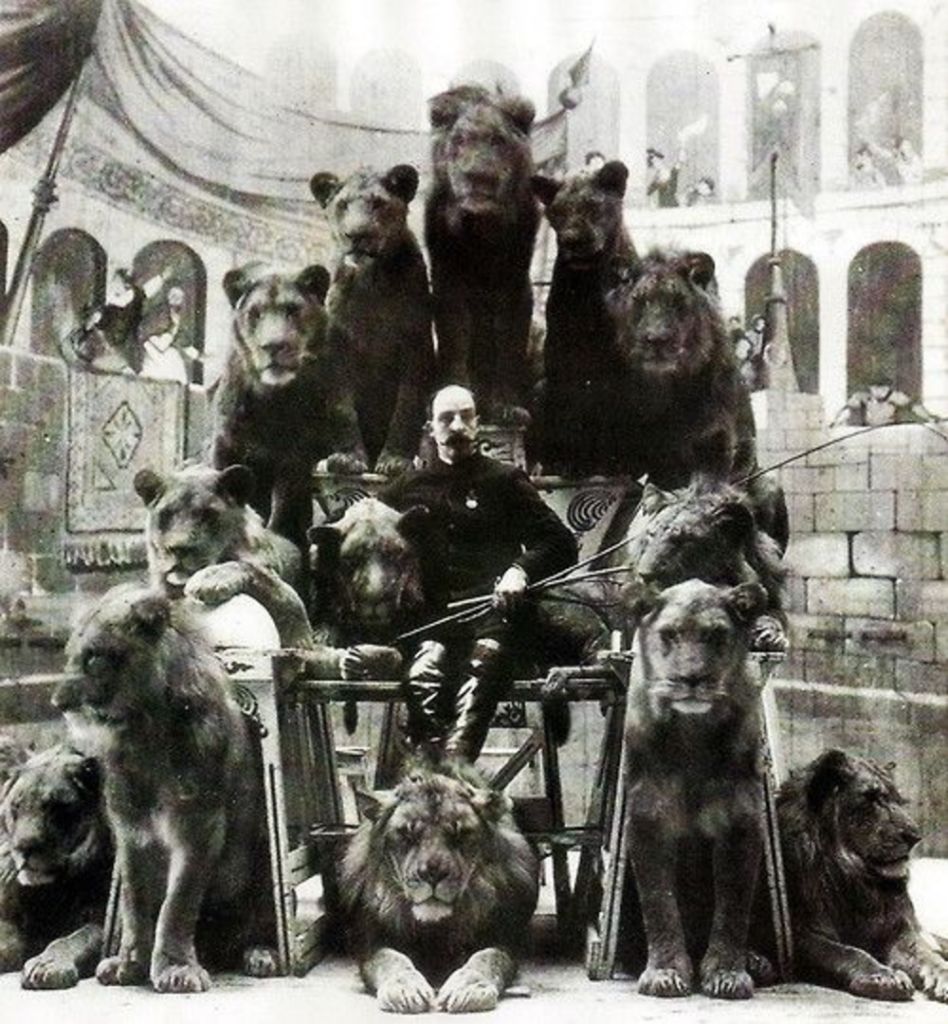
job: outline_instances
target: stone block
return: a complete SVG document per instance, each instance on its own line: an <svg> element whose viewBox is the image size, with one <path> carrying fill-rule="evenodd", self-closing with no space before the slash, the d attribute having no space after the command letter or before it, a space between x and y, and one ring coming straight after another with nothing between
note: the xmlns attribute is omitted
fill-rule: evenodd
<svg viewBox="0 0 948 1024"><path fill-rule="evenodd" d="M896 529L901 531L910 532L922 530L923 518L923 511L921 493L916 490L898 490L896 494Z"/></svg>
<svg viewBox="0 0 948 1024"><path fill-rule="evenodd" d="M941 532L948 532L948 491L942 490L926 490L921 493L921 529Z"/></svg>
<svg viewBox="0 0 948 1024"><path fill-rule="evenodd" d="M849 537L842 533L812 533L800 535L792 533L785 558L792 571L804 577L837 577L844 578L850 575Z"/></svg>
<svg viewBox="0 0 948 1024"><path fill-rule="evenodd" d="M907 579L937 579L941 572L938 536L933 533L912 533L867 531L855 534L852 540L852 558L855 574L861 576L874 576Z"/></svg>
<svg viewBox="0 0 948 1024"><path fill-rule="evenodd" d="M803 651L842 652L846 641L846 621L844 616L824 615L819 616L803 614L793 614L790 620L791 650Z"/></svg>
<svg viewBox="0 0 948 1024"><path fill-rule="evenodd" d="M806 682L821 683L831 686L845 686L870 689L890 689L894 686L896 658L887 656L855 655L833 652L805 651L804 656Z"/></svg>
<svg viewBox="0 0 948 1024"><path fill-rule="evenodd" d="M846 618L845 628L847 636L845 647L847 653L855 655L870 654L912 659L921 662L932 662L935 657L935 628L933 624L925 621L911 622L856 618Z"/></svg>
<svg viewBox="0 0 948 1024"><path fill-rule="evenodd" d="M836 466L833 472L833 485L831 489L838 491L868 491L870 486L869 463L865 461L859 461Z"/></svg>
<svg viewBox="0 0 948 1024"><path fill-rule="evenodd" d="M812 578L807 581L807 599L806 612L815 615L832 615L861 616L875 618L892 618L895 610L894 582L890 580L866 578L850 579Z"/></svg>
<svg viewBox="0 0 948 1024"><path fill-rule="evenodd" d="M836 491L828 494L819 494L814 497L815 513L815 530L828 533L843 531L892 530L895 524L895 492Z"/></svg>
<svg viewBox="0 0 948 1024"><path fill-rule="evenodd" d="M896 661L895 668L894 686L900 693L921 693L937 695L943 697L946 691L946 668L944 662L919 662L901 658Z"/></svg>
<svg viewBox="0 0 948 1024"><path fill-rule="evenodd" d="M942 620L948 622L948 579L932 580L917 580L907 579L896 581L896 605L898 618L905 620L923 619L931 621Z"/></svg>
<svg viewBox="0 0 948 1024"><path fill-rule="evenodd" d="M814 496L809 494L798 494L788 493L786 497L791 534L811 532L815 527Z"/></svg>

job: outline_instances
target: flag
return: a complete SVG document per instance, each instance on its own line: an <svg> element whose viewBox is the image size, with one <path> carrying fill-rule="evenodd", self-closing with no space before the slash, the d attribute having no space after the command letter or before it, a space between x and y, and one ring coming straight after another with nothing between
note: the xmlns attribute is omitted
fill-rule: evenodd
<svg viewBox="0 0 948 1024"><path fill-rule="evenodd" d="M582 87L589 84L591 69L591 61L594 39L588 47L567 70L568 82L560 92L558 98L562 107L566 109L574 109L580 103Z"/></svg>

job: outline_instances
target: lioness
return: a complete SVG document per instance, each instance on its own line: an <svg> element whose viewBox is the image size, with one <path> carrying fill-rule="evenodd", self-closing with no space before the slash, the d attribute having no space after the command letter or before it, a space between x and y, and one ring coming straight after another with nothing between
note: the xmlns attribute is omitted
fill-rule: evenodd
<svg viewBox="0 0 948 1024"><path fill-rule="evenodd" d="M53 693L53 702L64 714L76 744L96 755L104 771L106 808L114 835L121 880L121 942L118 954L101 960L95 973L100 983L127 985L150 982L159 992L200 992L210 987L210 978L196 951L195 934L199 916L206 925L207 947L201 958L216 956L223 967L242 951L244 971L259 977L274 973L272 902L268 898L267 843L260 771L255 768L248 726L230 692L226 674L211 645L189 616L189 606L159 593L127 584L110 589L77 625L68 642L66 676Z"/></svg>
<svg viewBox="0 0 948 1024"><path fill-rule="evenodd" d="M95 760L60 745L38 753L14 767L0 804L0 972L22 969L21 984L26 989L70 988L92 973L101 955L104 919L112 868L112 845L101 802L101 773Z"/></svg>
<svg viewBox="0 0 948 1024"><path fill-rule="evenodd" d="M638 992L654 996L685 996L692 988L692 957L701 947L683 925L678 895L689 901L697 888L687 876L691 862L683 860L679 873L679 853L699 841L712 847L714 905L713 921L699 966L701 991L716 998L750 998L755 986L748 968L747 933L762 848L761 821L763 790L758 759L761 738L757 689L746 668L752 622L766 604L766 591L756 582L725 588L692 579L660 591L643 587L633 596L633 613L639 617L629 697L627 742L630 831L628 841L648 947L648 961L638 981Z"/></svg>
<svg viewBox="0 0 948 1024"><path fill-rule="evenodd" d="M797 963L802 976L843 988L859 996L884 1000L909 1000L916 988L937 1001L948 1002L948 962L923 938L907 888L910 851L922 838L894 781L892 768L837 750L828 750L782 785L777 804Z"/></svg>
<svg viewBox="0 0 948 1024"><path fill-rule="evenodd" d="M352 839L343 863L340 891L352 915L351 932L363 979L383 1010L407 1013L438 1009L459 1013L492 1009L517 972L516 952L523 944L538 897L538 861L531 846L513 823L510 798L487 787L471 767L449 761L438 767L412 766L394 790L360 796L364 821Z"/></svg>

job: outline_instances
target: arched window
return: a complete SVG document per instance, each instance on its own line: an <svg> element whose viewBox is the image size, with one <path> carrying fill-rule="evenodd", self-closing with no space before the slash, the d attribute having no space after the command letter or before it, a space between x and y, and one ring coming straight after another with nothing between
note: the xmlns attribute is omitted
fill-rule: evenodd
<svg viewBox="0 0 948 1024"><path fill-rule="evenodd" d="M163 379L181 379L176 375L183 366L187 380L192 383L203 383L207 281L204 265L196 253L182 242L171 240L158 240L144 247L135 257L132 268L133 278L146 291L146 302L138 339L141 350L140 372L145 376Z"/></svg>
<svg viewBox="0 0 948 1024"><path fill-rule="evenodd" d="M816 395L819 391L819 280L816 265L809 257L795 250L786 249L779 252L786 300L791 351L799 391ZM758 258L748 270L745 280L745 323L749 325L754 316L766 314L766 304L771 288L771 270L768 253Z"/></svg>
<svg viewBox="0 0 948 1024"><path fill-rule="evenodd" d="M917 182L922 181L923 123L923 47L920 30L906 16L892 12L884 12L869 18L860 26L853 39L850 50L849 97L849 147L851 184L858 187Z"/></svg>
<svg viewBox="0 0 948 1024"><path fill-rule="evenodd" d="M553 70L548 81L549 109L551 113L567 107L567 165L571 168L582 167L590 154L600 154L608 160L619 156L620 98L619 76L613 67L593 53L588 60L588 80L584 81L585 72L575 70L584 55L577 53L561 61ZM580 85L572 84L575 77L580 79Z"/></svg>
<svg viewBox="0 0 948 1024"><path fill-rule="evenodd" d="M514 72L501 63L486 59L471 61L459 70L452 78L451 83L452 87L465 84L477 84L489 89L498 89L508 95L520 95L521 87L518 79Z"/></svg>
<svg viewBox="0 0 948 1024"><path fill-rule="evenodd" d="M895 242L883 242L871 245L861 250L850 263L848 297L849 313L847 357L847 386L849 395L876 385L893 387L916 399L921 398L921 299L922 275L920 258L909 246Z"/></svg>
<svg viewBox="0 0 948 1024"><path fill-rule="evenodd" d="M337 58L332 48L328 43L311 36L295 33L276 40L270 47L265 65L264 76L275 99L284 106L306 112L337 108Z"/></svg>
<svg viewBox="0 0 948 1024"><path fill-rule="evenodd" d="M646 90L648 185L649 206L687 205L717 200L719 196L719 86L716 71L709 61L692 52L680 51L665 56L652 67L648 75Z"/></svg>
<svg viewBox="0 0 948 1024"><path fill-rule="evenodd" d="M780 195L789 195L801 207L808 209L819 186L820 47L813 38L801 32L774 32L767 40L759 44L748 57L748 87L749 147L748 198L765 199L770 195L770 170L772 154L777 153L777 185Z"/></svg>
<svg viewBox="0 0 948 1024"><path fill-rule="evenodd" d="M351 84L351 111L369 124L410 129L419 128L424 110L420 68L408 54L394 50L375 50L365 55L354 68Z"/></svg>
<svg viewBox="0 0 948 1024"><path fill-rule="evenodd" d="M62 229L51 234L40 247L33 264L32 277L31 347L34 351L46 355L61 355L67 339L93 309L105 300L107 258L104 250L95 238L80 229Z"/></svg>

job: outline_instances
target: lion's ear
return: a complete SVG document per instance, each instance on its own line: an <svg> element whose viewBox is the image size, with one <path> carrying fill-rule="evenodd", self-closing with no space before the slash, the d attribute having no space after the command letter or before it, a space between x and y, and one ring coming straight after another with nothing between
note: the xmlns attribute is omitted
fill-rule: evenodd
<svg viewBox="0 0 948 1024"><path fill-rule="evenodd" d="M330 201L342 184L341 180L334 174L330 172L318 172L310 179L310 189L313 196L323 208L327 207Z"/></svg>
<svg viewBox="0 0 948 1024"><path fill-rule="evenodd" d="M397 529L406 540L415 543L423 542L429 534L432 520L430 509L423 505L415 505L406 510L401 516L397 524Z"/></svg>
<svg viewBox="0 0 948 1024"><path fill-rule="evenodd" d="M758 582L748 582L730 588L727 597L729 605L737 618L744 622L750 622L765 610L768 600L767 592Z"/></svg>
<svg viewBox="0 0 948 1024"><path fill-rule="evenodd" d="M842 786L853 774L853 765L848 753L839 749L829 749L819 756L811 767L806 789L807 804L813 812L818 812L826 800Z"/></svg>
<svg viewBox="0 0 948 1024"><path fill-rule="evenodd" d="M403 200L406 204L411 202L416 194L419 182L419 176L415 167L407 164L400 164L391 168L382 179L382 184L390 193Z"/></svg>
<svg viewBox="0 0 948 1024"><path fill-rule="evenodd" d="M95 758L83 757L75 765L70 773L71 777L79 790L93 797L97 797L101 791L102 775L99 763Z"/></svg>
<svg viewBox="0 0 948 1024"><path fill-rule="evenodd" d="M308 560L311 571L322 574L329 572L338 562L342 539L342 533L332 525L324 524L310 527L307 532L307 538L309 545Z"/></svg>
<svg viewBox="0 0 948 1024"><path fill-rule="evenodd" d="M239 505L244 505L248 503L253 493L255 486L255 477L253 471L248 467L242 464L237 464L227 467L222 471L216 486L218 493L230 498Z"/></svg>
<svg viewBox="0 0 948 1024"><path fill-rule="evenodd" d="M547 176L537 174L531 177L531 187L534 195L547 207L553 202L562 187L563 184Z"/></svg>
<svg viewBox="0 0 948 1024"><path fill-rule="evenodd" d="M158 637L164 632L170 622L171 610L170 602L164 595L156 593L150 593L136 600L132 606L132 613L141 631L145 634L152 637Z"/></svg>
<svg viewBox="0 0 948 1024"><path fill-rule="evenodd" d="M506 815L511 813L513 806L511 798L501 791L490 788L471 788L471 803L476 811L489 821L498 822Z"/></svg>
<svg viewBox="0 0 948 1024"><path fill-rule="evenodd" d="M145 505L152 505L166 491L166 484L157 472L149 468L143 468L136 473L133 482L133 488Z"/></svg>
<svg viewBox="0 0 948 1024"><path fill-rule="evenodd" d="M654 515L675 501L675 495L671 492L663 490L648 480L644 486L640 503L643 512L649 515Z"/></svg>
<svg viewBox="0 0 948 1024"><path fill-rule="evenodd" d="M753 534L755 522L752 510L745 502L734 500L727 503L714 510L714 517L721 526L723 534L736 546L742 546Z"/></svg>
<svg viewBox="0 0 948 1024"><path fill-rule="evenodd" d="M598 187L621 198L625 195L626 188L629 172L627 166L619 160L612 160L605 163L596 173L595 180Z"/></svg>
<svg viewBox="0 0 948 1024"><path fill-rule="evenodd" d="M701 252L691 252L684 257L684 268L688 277L695 285L704 290L708 289L715 281L715 262L709 254Z"/></svg>
<svg viewBox="0 0 948 1024"><path fill-rule="evenodd" d="M454 88L437 95L429 100L429 120L432 127L436 129L445 129L450 127L455 123L464 107L470 102L472 93L468 89Z"/></svg>
<svg viewBox="0 0 948 1024"><path fill-rule="evenodd" d="M636 574L621 588L620 595L622 604L633 621L639 622L647 615L657 607L661 593L660 588Z"/></svg>
<svg viewBox="0 0 948 1024"><path fill-rule="evenodd" d="M297 287L306 296L315 296L321 304L324 303L330 284L331 278L328 270L323 265L315 264L304 269L297 277L295 283Z"/></svg>
<svg viewBox="0 0 948 1024"><path fill-rule="evenodd" d="M382 812L393 803L395 798L393 791L384 790L369 792L357 789L354 794L358 813L360 818L371 822L377 821Z"/></svg>
<svg viewBox="0 0 948 1024"><path fill-rule="evenodd" d="M226 272L223 279L223 287L231 307L235 308L257 279L259 275L260 264L252 263Z"/></svg>
<svg viewBox="0 0 948 1024"><path fill-rule="evenodd" d="M535 107L532 101L522 96L500 97L497 101L497 105L517 129L525 135L529 134L536 115Z"/></svg>

